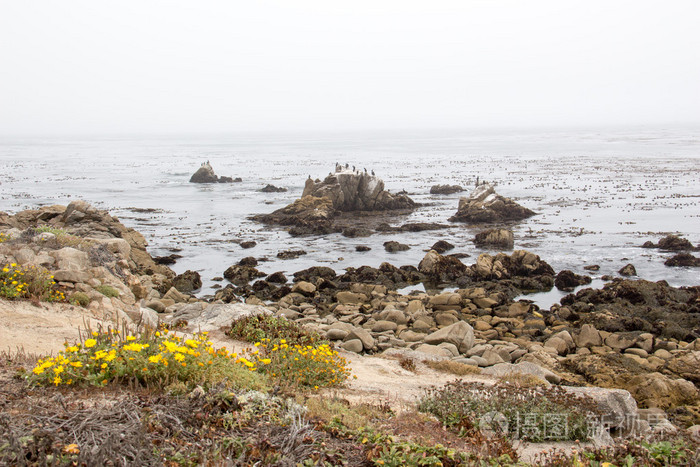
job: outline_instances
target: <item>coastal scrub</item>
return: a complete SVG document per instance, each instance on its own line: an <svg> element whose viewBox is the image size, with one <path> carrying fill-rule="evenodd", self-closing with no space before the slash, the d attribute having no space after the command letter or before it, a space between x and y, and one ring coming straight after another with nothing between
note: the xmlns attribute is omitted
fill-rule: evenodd
<svg viewBox="0 0 700 467"><path fill-rule="evenodd" d="M3 266L0 270L0 298L11 299L32 299L41 301L56 302L65 301L65 294L58 287L53 276L45 269L41 267L31 266L22 266L15 263L10 263Z"/></svg>

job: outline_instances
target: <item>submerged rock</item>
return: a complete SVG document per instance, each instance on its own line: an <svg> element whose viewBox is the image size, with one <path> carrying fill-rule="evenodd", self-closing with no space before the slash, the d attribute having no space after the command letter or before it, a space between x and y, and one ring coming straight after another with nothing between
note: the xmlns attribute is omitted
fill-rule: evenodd
<svg viewBox="0 0 700 467"><path fill-rule="evenodd" d="M695 247L687 239L674 235L668 235L668 236L661 238L657 245L650 241L645 242L642 246L644 248L658 248L667 251L695 251L699 249Z"/></svg>
<svg viewBox="0 0 700 467"><path fill-rule="evenodd" d="M284 192L288 191L287 188L281 187L277 187L273 185L269 184L266 185L266 186L261 189L260 188L260 192L267 193L273 193Z"/></svg>
<svg viewBox="0 0 700 467"><path fill-rule="evenodd" d="M410 249L411 248L407 245L403 244L396 241L388 241L383 244L383 245L386 251L391 252L405 251Z"/></svg>
<svg viewBox="0 0 700 467"><path fill-rule="evenodd" d="M472 192L468 198L460 198L457 213L448 220L455 222L478 223L485 223L521 220L534 215L534 212L518 204L514 201L497 194L492 185L481 185Z"/></svg>
<svg viewBox="0 0 700 467"><path fill-rule="evenodd" d="M430 248L440 254L444 254L447 251L454 249L454 245L444 240L439 240Z"/></svg>
<svg viewBox="0 0 700 467"><path fill-rule="evenodd" d="M503 249L512 249L514 245L514 239L513 232L506 229L491 229L486 231L480 232L474 237L474 243L479 247L491 247Z"/></svg>
<svg viewBox="0 0 700 467"><path fill-rule="evenodd" d="M564 291L572 291L577 287L581 285L590 284L593 280L588 276L578 275L569 270L563 270L558 273L555 279L554 285L558 289Z"/></svg>
<svg viewBox="0 0 700 467"><path fill-rule="evenodd" d="M458 185L433 185L430 190L430 194L451 194L464 191L462 187Z"/></svg>

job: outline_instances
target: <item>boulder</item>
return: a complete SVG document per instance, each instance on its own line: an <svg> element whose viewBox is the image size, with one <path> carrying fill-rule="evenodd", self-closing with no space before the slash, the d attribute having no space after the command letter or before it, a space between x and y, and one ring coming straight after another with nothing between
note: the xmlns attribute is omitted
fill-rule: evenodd
<svg viewBox="0 0 700 467"><path fill-rule="evenodd" d="M193 332L205 331L206 332L218 330L222 328L230 326L235 321L250 316L255 316L261 314L270 315L271 311L261 306L238 303L222 304L213 304L193 303L181 307L170 317L165 320L168 324L174 325L177 324L184 325L188 331Z"/></svg>
<svg viewBox="0 0 700 467"><path fill-rule="evenodd" d="M455 222L478 223L487 223L522 220L535 214L533 211L521 206L514 201L497 194L491 185L485 184L478 187L468 197L459 199L458 209L456 214L452 216L449 220Z"/></svg>
<svg viewBox="0 0 700 467"><path fill-rule="evenodd" d="M245 249L247 249L255 247L257 244L257 242L252 240L248 240L250 241L244 241L240 243L240 246Z"/></svg>
<svg viewBox="0 0 700 467"><path fill-rule="evenodd" d="M600 346L602 343L602 339L600 333L592 325L588 324L584 324L581 328L578 334L574 334L574 341L577 347L585 347Z"/></svg>
<svg viewBox="0 0 700 467"><path fill-rule="evenodd" d="M370 333L366 330L362 328L358 327L354 327L347 335L346 340L358 339L362 342L364 350L371 350L375 344L375 340Z"/></svg>
<svg viewBox="0 0 700 467"><path fill-rule="evenodd" d="M594 400L597 405L599 410L603 413L603 421L608 427L619 430L623 433L630 432L636 428L635 422L638 420L638 409L636 401L628 391L620 389L610 389L595 387L574 387L562 386L566 391L575 396L586 396Z"/></svg>
<svg viewBox="0 0 700 467"><path fill-rule="evenodd" d="M444 240L440 240L434 243L430 250L433 250L440 254L444 254L445 252L450 250L454 248L454 245Z"/></svg>
<svg viewBox="0 0 700 467"><path fill-rule="evenodd" d="M356 338L345 341L341 344L341 348L348 351L356 353L361 353L364 347L362 340Z"/></svg>
<svg viewBox="0 0 700 467"><path fill-rule="evenodd" d="M409 246L395 241L388 241L383 243L383 245L386 251L391 252L396 252L409 250L410 248Z"/></svg>
<svg viewBox="0 0 700 467"><path fill-rule="evenodd" d="M627 264L617 272L623 276L635 276L637 275L636 268L631 264Z"/></svg>
<svg viewBox="0 0 700 467"><path fill-rule="evenodd" d="M696 257L689 253L679 253L668 259L663 263L667 266L674 267L700 267L700 258Z"/></svg>
<svg viewBox="0 0 700 467"><path fill-rule="evenodd" d="M273 185L269 184L266 185L266 186L259 190L260 192L267 193L271 193L286 192L288 188L281 187L277 187Z"/></svg>
<svg viewBox="0 0 700 467"><path fill-rule="evenodd" d="M266 276L266 274L253 267L247 266L233 265L226 269L224 273L224 277L231 282L237 285L242 286L247 284L253 279Z"/></svg>
<svg viewBox="0 0 700 467"><path fill-rule="evenodd" d="M673 379L660 373L656 372L647 374L634 376L629 382L630 391L639 404L644 407L654 407L664 409L674 408L681 405L693 404L698 398L698 391L694 385L689 381L682 379Z"/></svg>
<svg viewBox="0 0 700 467"><path fill-rule="evenodd" d="M459 321L455 323L438 330L426 336L424 340L425 344L432 344L436 345L444 342L448 342L456 345L460 353L464 353L471 349L474 343L474 334L473 329L470 325L463 321Z"/></svg>
<svg viewBox="0 0 700 467"><path fill-rule="evenodd" d="M451 256L443 256L431 249L420 262L417 269L434 281L441 282L450 282L467 274L468 270L467 266L462 263L459 259Z"/></svg>
<svg viewBox="0 0 700 467"><path fill-rule="evenodd" d="M668 251L693 251L697 249L686 239L679 237L675 235L669 235L659 240L657 247L660 249Z"/></svg>
<svg viewBox="0 0 700 467"><path fill-rule="evenodd" d="M486 247L500 249L512 249L514 245L514 237L512 231L505 229L492 229L480 232L474 237L474 242L477 247Z"/></svg>
<svg viewBox="0 0 700 467"><path fill-rule="evenodd" d="M202 284L201 278L199 273L195 271L187 270L182 274L175 276L172 280L173 287L174 287L181 292L186 293L191 293L201 288Z"/></svg>
<svg viewBox="0 0 700 467"><path fill-rule="evenodd" d="M462 187L458 185L435 185L430 188L430 194L451 194L464 191Z"/></svg>
<svg viewBox="0 0 700 467"><path fill-rule="evenodd" d="M577 287L581 285L590 284L592 281L589 276L578 275L569 270L562 270L556 275L554 284L557 289L564 291L573 291Z"/></svg>
<svg viewBox="0 0 700 467"><path fill-rule="evenodd" d="M212 167L208 161L201 165L199 169L194 173L190 179L190 183L229 183L234 181L231 177L218 177L215 173Z"/></svg>

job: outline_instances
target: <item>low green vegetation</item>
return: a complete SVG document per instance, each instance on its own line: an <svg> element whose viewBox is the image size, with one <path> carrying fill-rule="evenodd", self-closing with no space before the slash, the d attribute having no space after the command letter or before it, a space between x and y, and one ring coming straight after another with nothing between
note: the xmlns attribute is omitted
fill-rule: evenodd
<svg viewBox="0 0 700 467"><path fill-rule="evenodd" d="M86 307L90 304L90 299L88 295L82 292L74 292L69 296L68 301L70 303L77 306Z"/></svg>
<svg viewBox="0 0 700 467"><path fill-rule="evenodd" d="M260 314L244 317L234 322L226 333L230 337L253 343L268 340L270 344L279 344L283 338L289 345L315 345L323 342L318 334L309 332L296 323L281 317Z"/></svg>
<svg viewBox="0 0 700 467"><path fill-rule="evenodd" d="M95 287L95 290L107 297L119 297L119 291L113 287L108 285L100 285Z"/></svg>
<svg viewBox="0 0 700 467"><path fill-rule="evenodd" d="M558 386L545 387L536 385L524 386L503 381L490 385L478 382L466 382L457 380L442 387L430 389L420 402L418 410L435 415L447 428L459 433L470 431L475 427L486 427L508 437L522 439L532 442L575 440L584 441L588 439L588 416L594 417L600 415L596 405L591 399L572 395Z"/></svg>

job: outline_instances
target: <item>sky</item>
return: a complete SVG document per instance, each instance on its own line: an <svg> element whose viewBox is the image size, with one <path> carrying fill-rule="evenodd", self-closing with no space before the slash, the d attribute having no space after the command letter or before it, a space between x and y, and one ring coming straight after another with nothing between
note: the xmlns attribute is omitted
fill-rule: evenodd
<svg viewBox="0 0 700 467"><path fill-rule="evenodd" d="M86 0L0 0L0 135L57 134L192 133L254 131L327 131L393 129L488 128L630 125L700 124L700 3L696 0L651 1L501 0L283 0L190 0Z"/></svg>

